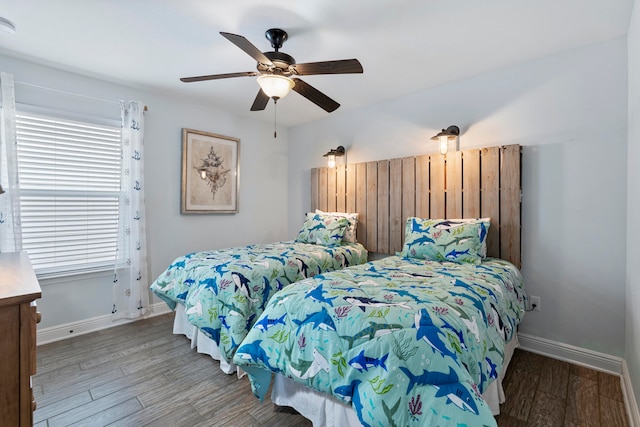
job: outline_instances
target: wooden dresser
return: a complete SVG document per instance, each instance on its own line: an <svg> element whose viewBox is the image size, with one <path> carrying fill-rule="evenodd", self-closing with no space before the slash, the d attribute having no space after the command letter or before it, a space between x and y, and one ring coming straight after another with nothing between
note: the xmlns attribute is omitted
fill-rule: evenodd
<svg viewBox="0 0 640 427"><path fill-rule="evenodd" d="M8 426L31 426L36 405L31 388L31 377L36 371L36 325L39 321L40 315L36 309L35 299L41 298L41 289L33 270L28 256L24 251L14 253L0 253L0 424Z"/></svg>

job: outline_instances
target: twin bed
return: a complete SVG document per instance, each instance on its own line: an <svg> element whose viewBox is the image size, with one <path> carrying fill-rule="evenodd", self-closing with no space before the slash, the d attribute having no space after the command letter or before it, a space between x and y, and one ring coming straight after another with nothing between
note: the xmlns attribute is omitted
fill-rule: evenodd
<svg viewBox="0 0 640 427"><path fill-rule="evenodd" d="M471 241L480 239L484 222L429 221L410 218L407 224L408 243L400 254L343 270L327 273L297 283L274 296L237 351L233 361L248 373L257 397L263 399L274 373L331 396L351 406L361 425L448 425L490 425L493 420L492 410L481 396L498 376L505 361L505 344L511 340L524 312L525 295L518 269L507 261L479 256ZM419 253L422 248L440 248L434 253ZM290 401L289 405L299 406L304 416L305 407ZM425 232L410 232L412 226Z"/></svg>
<svg viewBox="0 0 640 427"><path fill-rule="evenodd" d="M524 313L526 299L519 270L519 199L520 155L518 145L432 156L423 157L399 160L401 180L393 179L394 160L365 165L365 185L361 187L345 167L334 174L325 168L312 172L312 205L325 209L359 211L358 241L365 241L367 247L396 255L363 264L367 251L351 241L325 247L313 232L318 220L333 228L328 218L309 213L298 239L313 247L298 247L276 262L293 268L297 257L331 250L332 262L288 272L283 280L265 270L271 245L255 245L248 255L234 248L216 255L192 254L177 260L151 287L168 305L183 304L188 323L217 345L221 360L248 373L256 397L264 398L273 380L272 399L277 405L292 406L316 425L494 425L499 402L504 400L500 383L517 342L515 331ZM393 199L398 192L403 195L397 217L392 213ZM244 282L230 275L245 267L241 274L254 282ZM358 206L362 193L363 187L370 197ZM348 258L338 250L347 248L354 257ZM398 216L408 218L398 227ZM428 220L432 218L476 218Z"/></svg>
<svg viewBox="0 0 640 427"><path fill-rule="evenodd" d="M338 221L333 215L314 214L307 219L296 241L259 244L236 248L196 252L178 258L155 280L150 289L171 308L175 310L174 333L183 334L191 340L192 346L220 361L220 368L228 374L237 371L231 361L235 350L262 311L273 294L290 284L317 274L366 262L368 251L358 242L341 239L347 228L346 220ZM342 230L331 228L337 221L343 225Z"/></svg>

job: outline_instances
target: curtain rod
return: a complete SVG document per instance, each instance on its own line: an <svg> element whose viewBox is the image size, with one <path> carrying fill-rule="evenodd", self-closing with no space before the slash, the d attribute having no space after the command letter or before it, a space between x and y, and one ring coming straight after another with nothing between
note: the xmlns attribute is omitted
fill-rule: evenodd
<svg viewBox="0 0 640 427"><path fill-rule="evenodd" d="M51 88L30 83L19 81L14 81L15 84L18 84L51 91L73 96L74 96L110 103L119 104L119 102L117 101L101 98L89 96L87 95L70 92L58 89ZM148 107L144 104L144 111L148 111Z"/></svg>

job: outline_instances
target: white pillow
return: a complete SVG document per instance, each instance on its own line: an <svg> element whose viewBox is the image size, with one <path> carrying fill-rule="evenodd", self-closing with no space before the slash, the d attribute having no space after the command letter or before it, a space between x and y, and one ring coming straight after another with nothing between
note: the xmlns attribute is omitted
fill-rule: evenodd
<svg viewBox="0 0 640 427"><path fill-rule="evenodd" d="M348 221L348 225L345 231L343 236L342 241L347 242L356 243L357 239L356 234L358 213L331 212L326 212L316 209L315 212L317 214L341 218L346 218Z"/></svg>

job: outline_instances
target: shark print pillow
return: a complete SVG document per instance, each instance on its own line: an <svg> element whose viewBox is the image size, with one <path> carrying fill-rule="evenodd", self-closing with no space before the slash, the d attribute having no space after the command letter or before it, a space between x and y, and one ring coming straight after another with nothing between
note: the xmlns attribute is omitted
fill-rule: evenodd
<svg viewBox="0 0 640 427"><path fill-rule="evenodd" d="M339 218L343 217L347 219L348 225L343 236L343 241L346 242L356 243L357 241L356 234L358 213L327 212L324 212L316 208L315 214L320 214L322 216L338 217ZM314 215L314 213L307 213L307 218Z"/></svg>
<svg viewBox="0 0 640 427"><path fill-rule="evenodd" d="M447 220L441 219L428 219L408 217L405 228L405 243L402 250L398 255L407 258L414 258L435 261L446 261L460 263L480 264L486 256L486 238L490 223L490 218L472 219L451 219Z"/></svg>
<svg viewBox="0 0 640 427"><path fill-rule="evenodd" d="M318 214L314 214L307 218L302 227L295 240L297 242L315 244L325 246L335 246L340 245L345 231L348 225L348 220L344 218L322 216Z"/></svg>

